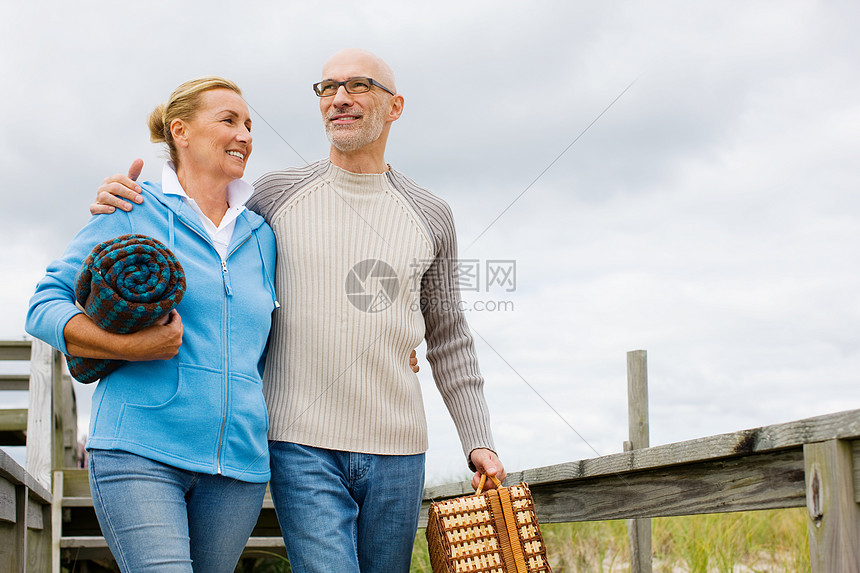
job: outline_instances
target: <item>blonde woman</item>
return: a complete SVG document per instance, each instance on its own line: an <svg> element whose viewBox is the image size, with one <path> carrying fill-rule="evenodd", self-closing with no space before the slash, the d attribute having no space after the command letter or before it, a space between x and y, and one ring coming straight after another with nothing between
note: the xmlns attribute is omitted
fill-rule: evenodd
<svg viewBox="0 0 860 573"><path fill-rule="evenodd" d="M238 86L228 80L208 76L181 84L148 118L152 141L166 144L171 159L163 168L161 183L141 183L146 201L131 212L93 217L71 242L62 258L52 263L33 296L27 319L27 331L65 353L79 357L120 359L128 362L99 381L94 396L88 446L92 499L104 535L122 572L232 572L256 522L270 473L267 440L268 418L261 386L262 365L273 312L277 306L274 289L275 239L264 219L243 207L253 188L241 180L252 149L251 118ZM132 334L108 333L75 306L75 278L88 254L98 243L131 233L150 236L167 245L182 265L187 283L185 295L166 321Z"/></svg>

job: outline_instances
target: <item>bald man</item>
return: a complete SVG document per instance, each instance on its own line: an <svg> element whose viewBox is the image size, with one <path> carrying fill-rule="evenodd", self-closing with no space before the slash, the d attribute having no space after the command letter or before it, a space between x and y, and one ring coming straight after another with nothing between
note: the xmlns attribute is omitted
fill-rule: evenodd
<svg viewBox="0 0 860 573"><path fill-rule="evenodd" d="M329 158L306 166L268 173L258 180L248 207L264 216L277 236L278 256L276 286L281 308L275 315L263 383L270 417L271 492L294 572L409 572L424 483L424 454L429 444L419 381L408 365L410 351L424 339L435 382L456 426L475 486L482 472L503 479L506 474L494 448L487 407L472 338L462 312L455 265L457 254L453 217L447 204L386 163L385 151L391 126L404 112L404 97L397 93L394 74L385 62L367 51L351 49L339 52L324 64L321 81L314 84L327 137L331 144ZM126 176L114 176L100 188L98 213L113 210L105 205L131 207L112 195L133 198L134 183Z"/></svg>

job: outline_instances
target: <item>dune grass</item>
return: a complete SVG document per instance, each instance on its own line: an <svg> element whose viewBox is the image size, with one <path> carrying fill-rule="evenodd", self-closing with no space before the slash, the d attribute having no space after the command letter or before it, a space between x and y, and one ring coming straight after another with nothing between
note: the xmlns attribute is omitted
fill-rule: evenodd
<svg viewBox="0 0 860 573"><path fill-rule="evenodd" d="M803 573L811 571L809 559L806 514L802 509L776 510L653 519L652 524L653 571L671 573L753 573L790 572ZM624 572L629 570L629 554L626 521L609 521L542 525L541 530L548 549L548 556L554 573ZM429 573L431 569L423 529L417 535L412 560L412 571Z"/></svg>

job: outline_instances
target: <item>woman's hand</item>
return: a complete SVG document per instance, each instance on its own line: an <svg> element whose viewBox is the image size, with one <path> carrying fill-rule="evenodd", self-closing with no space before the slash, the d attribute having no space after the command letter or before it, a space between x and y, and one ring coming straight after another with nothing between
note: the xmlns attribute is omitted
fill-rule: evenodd
<svg viewBox="0 0 860 573"><path fill-rule="evenodd" d="M169 314L162 318L159 322L137 332L126 335L125 346L127 347L125 360L137 361L144 360L167 360L172 358L177 354L182 343L183 329L182 321L178 312L174 308Z"/></svg>
<svg viewBox="0 0 860 573"><path fill-rule="evenodd" d="M118 334L109 332L100 328L86 314L78 314L68 321L64 329L67 351L70 355L88 358L125 360L129 361L166 360L173 358L177 354L182 343L183 327L181 318L175 308L159 322L141 330L130 334Z"/></svg>

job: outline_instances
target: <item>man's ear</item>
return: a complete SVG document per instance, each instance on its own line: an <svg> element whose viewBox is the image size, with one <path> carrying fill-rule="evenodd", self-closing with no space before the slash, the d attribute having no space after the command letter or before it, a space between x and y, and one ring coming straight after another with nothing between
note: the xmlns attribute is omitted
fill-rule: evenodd
<svg viewBox="0 0 860 573"><path fill-rule="evenodd" d="M404 107L404 100L403 95L397 94L391 97L391 108L389 112L388 121L394 121L398 119L401 115L403 111Z"/></svg>

